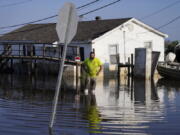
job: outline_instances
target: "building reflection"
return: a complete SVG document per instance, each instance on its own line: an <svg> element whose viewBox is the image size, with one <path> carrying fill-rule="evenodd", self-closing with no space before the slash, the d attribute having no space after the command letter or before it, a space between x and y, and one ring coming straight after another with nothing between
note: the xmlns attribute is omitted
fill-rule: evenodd
<svg viewBox="0 0 180 135"><path fill-rule="evenodd" d="M146 134L146 130L149 129L149 125L146 123L154 123L163 120L165 99L167 98L172 101L176 99L175 91L180 91L180 85L178 85L178 82L160 79L156 85L153 80L148 80L148 81L129 78L129 79L121 77L120 79L109 78L101 79L97 79L97 83L95 95L89 94L85 96L82 92L78 93L76 89L72 89L68 88L68 84L76 84L73 82L67 81L62 84L66 84L66 87L62 87L59 100L60 100L60 104L57 117L57 127L61 128L64 127L69 126L80 129L87 128L90 133L98 133L119 134L128 133L134 132L134 134L142 133ZM57 77L43 76L33 76L29 77L25 76L9 75L1 75L0 86L0 98L12 99L17 100L27 100L44 102L49 101L51 104L54 97L54 91ZM76 88L82 88L80 87L73 87ZM48 108L49 110L52 108Z"/></svg>
<svg viewBox="0 0 180 135"><path fill-rule="evenodd" d="M137 102L143 103L145 104L149 102L151 102L151 100L158 101L159 97L158 99L157 89L155 87L154 80L143 80L135 79L134 82L134 101Z"/></svg>
<svg viewBox="0 0 180 135"><path fill-rule="evenodd" d="M106 93L109 93L109 98L112 98L110 99L115 101L114 102L119 103L124 102L124 98L126 100L128 100L128 102L139 103L147 104L149 102L153 101L158 101L159 99L157 91L157 89L155 86L154 80L143 80L129 78L125 78L121 77L121 79L107 79L103 81L103 90L101 93L102 95Z"/></svg>
<svg viewBox="0 0 180 135"><path fill-rule="evenodd" d="M10 99L21 100L46 101L52 101L53 97L54 98L56 79L57 79L56 76L29 76L25 75L9 74L1 74L0 85L0 97L3 98ZM66 84L64 83L62 84L65 84L62 88L62 90L68 87L66 87Z"/></svg>
<svg viewBox="0 0 180 135"><path fill-rule="evenodd" d="M162 118L158 116L162 115L163 111L161 110L158 93L153 80L139 80L130 78L126 78L122 77L118 80L119 79L111 79L107 80L107 79L102 82L106 83L101 90L99 85L99 91L96 96L97 96L97 103L99 107L100 105L100 112L103 117L102 118L102 123L104 123L104 118L105 120L106 121L111 121L111 123L116 125L118 129L126 128L131 129L138 129L135 131L141 131L138 127L139 123L150 122L159 120ZM143 126L142 125L141 130L148 128L149 127ZM158 120L157 117L159 117L160 118ZM130 125L126 127L125 125ZM123 127L121 126L124 125Z"/></svg>

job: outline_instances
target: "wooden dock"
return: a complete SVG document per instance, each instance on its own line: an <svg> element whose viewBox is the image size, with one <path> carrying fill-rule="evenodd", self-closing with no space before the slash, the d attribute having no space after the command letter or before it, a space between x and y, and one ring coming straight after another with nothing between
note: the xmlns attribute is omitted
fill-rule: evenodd
<svg viewBox="0 0 180 135"><path fill-rule="evenodd" d="M19 63L24 62L29 62L32 67L35 67L32 65L36 65L36 63L40 61L44 62L45 61L54 62L58 64L60 63L62 56L63 49L63 45L45 44L37 44L29 42L12 42L8 41L10 42L0 42L0 70L2 73L6 66L9 65L12 70L13 68L14 63L18 61ZM68 46L68 47L70 54L67 54L65 61L66 64L71 65L76 65L77 68L77 62L75 61L75 57L78 56L80 56L79 51L80 48L77 46Z"/></svg>
<svg viewBox="0 0 180 135"><path fill-rule="evenodd" d="M122 63L118 63L118 77L121 73L121 68L127 68L128 73L126 74L129 76L133 76L134 72L134 63L133 65L134 61L133 54L131 54L131 58L128 58L128 62L124 64Z"/></svg>

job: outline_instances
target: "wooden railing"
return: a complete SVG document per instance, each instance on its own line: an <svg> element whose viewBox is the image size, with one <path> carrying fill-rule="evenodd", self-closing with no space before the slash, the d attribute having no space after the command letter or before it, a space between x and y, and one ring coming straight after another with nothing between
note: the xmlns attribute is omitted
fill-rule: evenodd
<svg viewBox="0 0 180 135"><path fill-rule="evenodd" d="M10 59L37 59L41 60L41 59L53 61L60 61L61 59L63 48L63 46L55 46L54 48L52 44L25 44L11 45L7 44L5 45L0 45L0 62L2 63L3 60ZM66 58L66 62L73 63L71 64L75 63L75 56L78 56L79 48L80 47L74 46L68 46L67 54Z"/></svg>

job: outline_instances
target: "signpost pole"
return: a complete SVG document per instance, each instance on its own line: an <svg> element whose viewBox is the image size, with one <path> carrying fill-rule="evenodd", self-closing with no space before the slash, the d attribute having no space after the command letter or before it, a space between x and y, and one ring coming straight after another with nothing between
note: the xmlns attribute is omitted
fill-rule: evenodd
<svg viewBox="0 0 180 135"><path fill-rule="evenodd" d="M62 14L60 11L60 16L65 17L60 19L63 19L60 21L63 21L68 24L67 25L61 24L59 25L62 26L62 30L60 26L60 30L59 31L59 26L57 26L58 31L57 31L60 36L59 36L61 44L62 43L64 43L62 59L61 60L59 71L58 78L56 86L56 90L54 98L52 113L49 125L49 127L51 130L54 124L57 108L58 100L61 84L62 76L63 74L64 64L66 56L67 46L70 42L74 36L76 32L77 28L77 21L76 16L74 12L75 12L75 8L73 4L69 3L68 3L66 4L65 5ZM64 37L64 39L61 39L61 37ZM67 12L68 10L68 14L66 14ZM64 33L63 34L63 35L60 34ZM74 25L74 29L73 27Z"/></svg>
<svg viewBox="0 0 180 135"><path fill-rule="evenodd" d="M58 100L60 89L62 77L64 66L65 56L66 58L67 43L64 44L63 52L63 56L61 60L59 71L58 78L56 86L56 90L54 99L53 106L52 114L49 127L52 128L54 124L55 117L57 109Z"/></svg>

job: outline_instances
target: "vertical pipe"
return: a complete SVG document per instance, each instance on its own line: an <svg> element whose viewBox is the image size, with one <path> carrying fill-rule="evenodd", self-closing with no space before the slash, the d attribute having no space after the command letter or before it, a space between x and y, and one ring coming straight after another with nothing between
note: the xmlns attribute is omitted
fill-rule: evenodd
<svg viewBox="0 0 180 135"><path fill-rule="evenodd" d="M126 42L125 31L123 31L123 35L124 45L124 65L126 62Z"/></svg>

